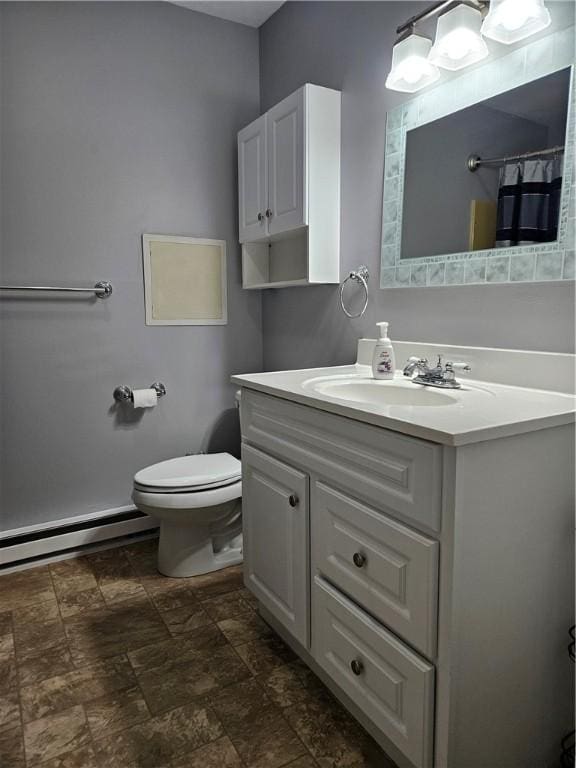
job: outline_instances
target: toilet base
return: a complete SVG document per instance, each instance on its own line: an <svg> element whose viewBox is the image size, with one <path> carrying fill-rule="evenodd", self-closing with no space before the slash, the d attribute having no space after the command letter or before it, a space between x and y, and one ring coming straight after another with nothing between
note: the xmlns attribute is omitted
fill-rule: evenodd
<svg viewBox="0 0 576 768"><path fill-rule="evenodd" d="M158 569L161 574L174 578L185 578L209 573L243 561L241 481L223 487L190 493L160 493L134 488L133 499L138 509L156 519L160 524L160 535L158 553Z"/></svg>
<svg viewBox="0 0 576 768"><path fill-rule="evenodd" d="M193 536L189 526L179 526L172 523L161 523L158 553L158 570L161 574L173 578L185 578L208 573L243 562L242 534L237 535L230 543L215 551L216 541L208 527L204 529L198 527L194 529Z"/></svg>

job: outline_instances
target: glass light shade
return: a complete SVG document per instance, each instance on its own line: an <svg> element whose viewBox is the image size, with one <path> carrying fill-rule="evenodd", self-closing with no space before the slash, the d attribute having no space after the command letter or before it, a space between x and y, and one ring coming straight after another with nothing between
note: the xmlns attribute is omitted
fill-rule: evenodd
<svg viewBox="0 0 576 768"><path fill-rule="evenodd" d="M435 82L441 76L437 68L427 59L432 44L430 39L416 34L412 34L395 44L393 50L392 67L386 81L386 88L403 92L413 93Z"/></svg>
<svg viewBox="0 0 576 768"><path fill-rule="evenodd" d="M548 27L551 22L550 14L543 0L491 0L489 12L484 20L482 27L482 35L505 44L511 44L526 38Z"/></svg>
<svg viewBox="0 0 576 768"><path fill-rule="evenodd" d="M429 60L437 66L453 71L461 69L477 62L487 57L489 53L487 46L481 35L482 15L480 11L466 5L459 5L438 17L435 41L429 55Z"/></svg>

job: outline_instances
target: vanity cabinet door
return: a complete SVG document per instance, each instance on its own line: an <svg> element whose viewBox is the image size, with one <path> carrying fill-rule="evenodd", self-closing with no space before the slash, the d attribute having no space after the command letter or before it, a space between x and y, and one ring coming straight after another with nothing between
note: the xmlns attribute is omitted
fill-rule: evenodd
<svg viewBox="0 0 576 768"><path fill-rule="evenodd" d="M242 449L243 488L244 570L244 582L265 608L269 610L302 645L309 647L308 635L309 553L308 549L309 531L309 479L307 475L245 444Z"/></svg>
<svg viewBox="0 0 576 768"><path fill-rule="evenodd" d="M267 112L269 187L269 207L267 211L269 234L274 235L300 227L307 223L304 182L305 152L304 132L305 108L305 89L301 88Z"/></svg>
<svg viewBox="0 0 576 768"><path fill-rule="evenodd" d="M267 115L263 115L238 133L239 216L239 242L258 240L268 234L266 211L268 207L267 132L266 134Z"/></svg>

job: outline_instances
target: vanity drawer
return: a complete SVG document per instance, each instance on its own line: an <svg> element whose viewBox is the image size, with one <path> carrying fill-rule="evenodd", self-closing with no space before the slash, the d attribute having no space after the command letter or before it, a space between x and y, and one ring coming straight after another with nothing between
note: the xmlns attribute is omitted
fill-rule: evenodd
<svg viewBox="0 0 576 768"><path fill-rule="evenodd" d="M241 419L243 440L311 473L318 475L368 503L433 531L440 531L441 513L442 452L441 446L347 418L243 388L241 404Z"/></svg>
<svg viewBox="0 0 576 768"><path fill-rule="evenodd" d="M419 768L430 768L432 764L434 679L435 675L434 667L406 647L398 639L320 578L316 576L313 586L313 608L312 645L315 660L398 749Z"/></svg>
<svg viewBox="0 0 576 768"><path fill-rule="evenodd" d="M438 562L439 544L360 502L318 481L312 488L312 555L314 568L368 611L426 655L434 657L436 650Z"/></svg>

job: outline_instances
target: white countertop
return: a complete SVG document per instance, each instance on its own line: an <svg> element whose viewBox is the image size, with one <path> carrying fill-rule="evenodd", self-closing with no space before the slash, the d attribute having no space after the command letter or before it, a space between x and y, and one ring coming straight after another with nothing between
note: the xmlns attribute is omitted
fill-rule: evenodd
<svg viewBox="0 0 576 768"><path fill-rule="evenodd" d="M332 413L445 445L458 446L573 423L575 419L575 399L572 395L551 391L476 380L469 377L458 377L463 387L453 393L457 402L445 406L387 405L344 400L314 390L309 380L327 377L353 377L357 380L372 379L369 366L356 364L345 366L232 376L232 382L236 385ZM412 388L419 387L397 370L393 386ZM389 382L380 382L385 387Z"/></svg>

